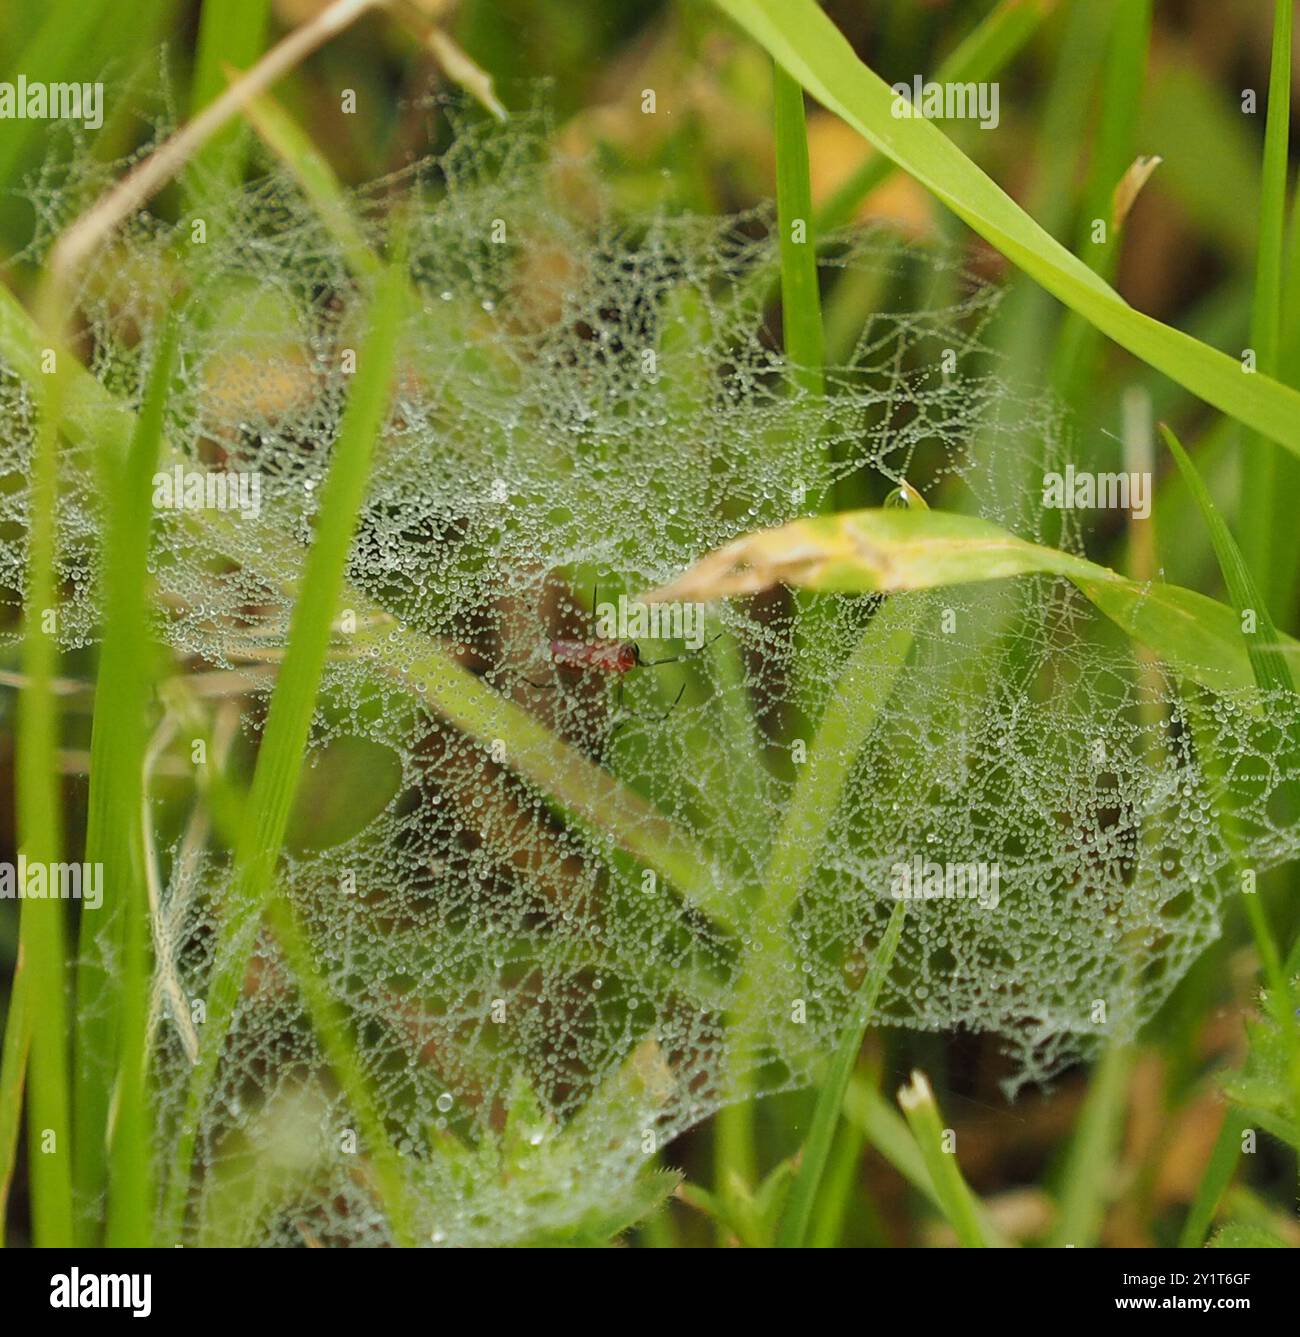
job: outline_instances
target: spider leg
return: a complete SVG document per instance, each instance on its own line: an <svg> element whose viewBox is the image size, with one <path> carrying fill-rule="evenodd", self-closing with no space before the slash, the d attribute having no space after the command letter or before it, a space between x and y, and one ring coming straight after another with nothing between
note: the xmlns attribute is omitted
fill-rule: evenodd
<svg viewBox="0 0 1300 1337"><path fill-rule="evenodd" d="M616 696L618 707L616 721L610 729L609 738L630 720L634 719L643 720L648 720L658 723L665 722L681 700L686 688L686 682L682 683L671 705L661 714L647 716L634 711L624 709L622 705L622 693L623 679L619 679L619 690Z"/></svg>
<svg viewBox="0 0 1300 1337"><path fill-rule="evenodd" d="M652 661L641 661L638 667L651 667L679 662L694 658L719 639L724 633L720 632L696 649L687 651L681 654Z"/></svg>
<svg viewBox="0 0 1300 1337"><path fill-rule="evenodd" d="M686 688L686 683L682 682L678 692L670 706L665 710L660 718L660 722L666 721L668 717L673 711L681 700Z"/></svg>

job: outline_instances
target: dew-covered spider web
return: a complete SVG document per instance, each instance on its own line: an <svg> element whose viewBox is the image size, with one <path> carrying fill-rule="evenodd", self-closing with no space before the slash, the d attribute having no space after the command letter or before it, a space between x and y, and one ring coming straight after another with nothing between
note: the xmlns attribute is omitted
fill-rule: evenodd
<svg viewBox="0 0 1300 1337"><path fill-rule="evenodd" d="M842 504L878 505L904 482L934 506L982 514L1029 538L1082 549L1086 535L1035 504L1042 471L1070 458L1070 434L1052 403L1017 390L988 347L998 299L948 251L874 228L824 247L824 283L857 303L823 398L800 389L771 332L776 258L772 216L619 218L585 169L548 156L544 123L462 129L446 153L352 197L353 237L270 160L260 181L205 208L201 242L191 218L138 217L95 257L80 283L81 353L93 374L61 453L61 639L75 668L98 639L99 454L126 435L167 310L181 313L181 359L160 470L257 475L257 505L157 510L151 560L159 636L170 648L151 758L159 1166L174 1164L222 921L232 914L230 810L219 790L246 786L351 377L348 352L365 346L365 272L399 206L408 216L412 299L401 330L398 381L358 530L277 893L296 908L318 975L345 1015L424 1241L457 1244L556 1238L614 1211L638 1172L677 1135L740 1095L810 1084L845 1024L892 909L897 867L996 867L996 895L913 899L877 1004L878 1024L999 1036L1018 1086L1132 1036L1217 933L1226 896L1297 848L1277 801L1297 734L1295 700L1208 693L1135 650L1065 582L1038 577L889 599L916 643L848 766L756 992L745 992L776 845L811 835L782 825L847 666L882 611L880 599L769 593L706 607L700 637L631 635L643 663L624 675L553 662L551 642L599 645L593 606L647 591L736 536ZM371 1245L393 1238L353 1107L330 1069L273 931L262 926L212 1084L199 1101L183 1238L200 1243ZM13 610L21 608L33 389L0 363L4 474L0 579ZM75 177L37 183L37 257L76 210Z"/></svg>

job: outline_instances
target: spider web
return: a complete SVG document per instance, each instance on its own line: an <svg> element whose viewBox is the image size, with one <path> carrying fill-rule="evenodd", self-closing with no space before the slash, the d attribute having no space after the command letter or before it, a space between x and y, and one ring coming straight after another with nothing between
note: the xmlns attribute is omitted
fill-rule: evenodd
<svg viewBox="0 0 1300 1337"><path fill-rule="evenodd" d="M587 170L549 157L544 116L501 131L463 126L445 155L355 193L352 215L377 251L396 200L410 207L413 303L401 328L398 385L369 486L277 892L295 903L320 976L349 1019L363 1066L430 1243L530 1242L582 1227L619 1204L640 1169L676 1136L735 1098L810 1083L839 1035L891 912L893 870L914 860L998 867L997 905L953 898L913 901L877 1006L880 1025L996 1034L1009 1054L1012 1090L1133 1035L1212 939L1239 876L1294 856L1297 837L1277 809L1297 731L1294 699L1213 696L1136 654L1066 583L1040 577L892 599L916 646L849 771L763 989L758 1032L734 1027L763 884L819 720L882 605L873 599L772 594L706 609L707 646L644 641L645 658L679 662L630 672L620 713L611 679L550 664L549 641L594 639L590 603L649 589L734 537L833 505L847 488L878 503L905 481L927 499L1081 551L1082 534L1034 505L1033 480L1069 457L1069 433L1052 403L1019 390L984 342L998 299L949 252L874 229L838 236L822 260L827 285L859 283L861 323L819 398L802 391L763 321L778 262L771 215L618 217ZM168 410L168 468L256 471L262 489L258 516L158 511L151 559L158 627L173 656L155 749L158 1163L168 1165L180 1125L218 933L236 890L208 779L189 763L189 739L210 734L213 765L248 772L350 383L341 352L364 341L363 299L348 253L286 175L269 162L260 181L208 208L202 245L185 220L140 215L89 268L78 295L90 368L105 392L104 429L121 431L169 307L182 311L181 373ZM258 938L215 1081L200 1109L186 1238L201 1243L368 1245L390 1240L352 1108L336 1086L272 933ZM71 653L97 640L98 461L91 438L64 448L60 491L61 637ZM21 609L33 402L12 367L0 367L4 475L0 585ZM654 860L667 823L689 844L708 895L689 894ZM37 257L74 211L68 180L37 182ZM510 702L502 720L532 725L493 733L453 705ZM580 799L538 779L540 759L558 758Z"/></svg>

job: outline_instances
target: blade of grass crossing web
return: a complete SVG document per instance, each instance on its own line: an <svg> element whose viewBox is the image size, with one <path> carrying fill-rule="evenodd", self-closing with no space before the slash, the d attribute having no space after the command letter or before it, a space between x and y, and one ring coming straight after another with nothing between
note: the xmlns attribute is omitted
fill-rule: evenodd
<svg viewBox="0 0 1300 1337"><path fill-rule="evenodd" d="M1002 0L940 65L934 75L934 82L945 84L989 81L1011 63L1037 31L1052 6L1052 0ZM859 204L897 170L896 164L882 154L875 154L843 184L822 207L816 218L817 230L822 233L832 231L850 222Z"/></svg>
<svg viewBox="0 0 1300 1337"><path fill-rule="evenodd" d="M825 394L824 365L824 336L819 285L803 88L779 65L773 64L773 84L779 245L784 346L797 383L805 393L819 398ZM715 1158L719 1191L724 1191L729 1174L752 1186L757 1171L752 1102L745 1100L724 1107L715 1120ZM801 625L800 634L806 636L811 629Z"/></svg>
<svg viewBox="0 0 1300 1337"><path fill-rule="evenodd" d="M373 278L382 268L382 262L370 248L353 218L345 193L328 161L298 124L270 94L261 94L245 104L245 114L261 139L289 170L317 211L323 223L339 245L352 272L360 278Z"/></svg>
<svg viewBox="0 0 1300 1337"><path fill-rule="evenodd" d="M364 496L374 445L387 412L406 286L404 263L393 262L380 280L370 311L369 332L340 429L290 627L289 642L272 697L251 786L245 824L235 851L235 890L219 935L200 1059L194 1070L168 1188L167 1227L174 1243L179 1238L187 1199L197 1124L243 984L247 962L267 909L325 1051L352 1108L375 1170L378 1189L396 1239L411 1242L400 1167L364 1082L346 1025L312 970L310 950L289 903L275 896L276 869L300 775L356 521Z"/></svg>
<svg viewBox="0 0 1300 1337"><path fill-rule="evenodd" d="M1247 652L1257 684L1264 690L1292 690L1292 675L1285 656L1277 648L1279 637L1268 610L1262 602L1250 569L1198 472L1177 437L1168 426L1161 424L1161 433L1177 464L1180 472L1205 521L1230 599L1238 611L1249 610L1255 612L1256 632L1246 637Z"/></svg>
<svg viewBox="0 0 1300 1337"><path fill-rule="evenodd" d="M1260 690L1271 693L1294 692L1293 676L1284 657L1275 648L1278 637L1245 559L1194 466L1175 434L1162 424L1162 434L1203 514L1230 597L1240 612L1256 611L1256 632L1246 637L1250 661ZM1261 961L1268 990L1268 1004L1286 1042L1294 1114L1300 1119L1300 1037L1288 1004L1290 996L1283 959L1258 892L1243 893L1243 903ZM1282 758L1283 770L1294 776L1300 766L1300 758L1293 754ZM1292 781L1285 796L1292 818L1295 810L1295 785ZM1208 737L1208 731L1202 729L1199 736Z"/></svg>
<svg viewBox="0 0 1300 1337"><path fill-rule="evenodd" d="M104 1216L99 1206L109 1180L110 1144L115 1147L115 1213L109 1221L132 1235L145 1226L151 1193L142 1043L151 977L148 955L148 910L141 859L140 810L150 663L145 599L152 477L163 433L163 415L176 338L170 327L159 344L142 411L135 419L124 459L109 437L100 442L101 495L108 499L108 531L105 544L105 618L91 742L91 779L87 815L85 861L104 870L104 899L99 911L82 913L76 984L77 1017L73 1068L76 1111L73 1164L80 1244L98 1243ZM123 1020L130 1031L124 1045Z"/></svg>
<svg viewBox="0 0 1300 1337"><path fill-rule="evenodd" d="M52 684L58 658L56 585L55 581L58 429L65 375L62 354L54 354L53 370L42 380L29 490L27 598L22 666L27 685L19 696L17 712L17 831L20 849L30 864L51 865L60 861L63 838L58 773L59 714ZM71 1246L73 1231L65 917L62 899L23 899L20 912L20 948L30 968L32 997L41 1000L34 1013L27 1083L28 1158L33 1236L37 1247Z"/></svg>
<svg viewBox="0 0 1300 1337"><path fill-rule="evenodd" d="M1259 192L1259 230L1254 302L1250 336L1259 372L1273 377L1279 374L1290 114L1292 13L1294 0L1275 0L1272 50L1263 160ZM1280 613L1274 600L1282 584L1274 567L1274 536L1294 504L1292 493L1279 497L1279 484L1284 480L1294 485L1297 475L1294 469L1282 472L1276 446L1257 437L1241 458L1241 510L1244 553L1265 603Z"/></svg>
<svg viewBox="0 0 1300 1337"><path fill-rule="evenodd" d="M907 904L901 900L895 904L874 960L861 987L854 1014L845 1026L839 1043L829 1063L817 1100L811 1125L803 1146L801 1162L777 1236L777 1247L796 1248L805 1247L815 1204L849 1081L881 988L899 943Z"/></svg>
<svg viewBox="0 0 1300 1337"><path fill-rule="evenodd" d="M714 0L819 100L894 160L1030 277L1130 352L1165 373L1195 395L1300 455L1300 394L1264 374L1244 375L1240 362L1130 307L1110 286L1045 231L927 119L894 117L895 94L859 58L814 0Z"/></svg>
<svg viewBox="0 0 1300 1337"><path fill-rule="evenodd" d="M162 334L124 471L113 458L104 460L102 470L109 507L104 566L104 631L92 729L86 863L104 868L106 900L113 898L116 974L108 999L117 1015L116 1097L109 1132L109 1200L106 1242L113 1247L145 1247L151 1242L154 1201L152 1166L152 1108L148 1093L148 1011L152 980L149 903L144 877L141 812L145 795L143 769L147 741L152 669L148 560L152 513L152 479L158 459L176 347L176 325L170 321ZM101 1138L104 1132L93 1125L84 1135ZM83 912L83 923L94 922L94 914Z"/></svg>
<svg viewBox="0 0 1300 1337"><path fill-rule="evenodd" d="M190 101L190 116L196 115L227 88L227 68L232 66L241 73L254 65L264 50L270 12L270 0L203 0ZM201 207L205 199L220 199L226 191L235 187L242 176L247 145L247 127L236 119L215 133L193 158L187 170L191 207Z"/></svg>

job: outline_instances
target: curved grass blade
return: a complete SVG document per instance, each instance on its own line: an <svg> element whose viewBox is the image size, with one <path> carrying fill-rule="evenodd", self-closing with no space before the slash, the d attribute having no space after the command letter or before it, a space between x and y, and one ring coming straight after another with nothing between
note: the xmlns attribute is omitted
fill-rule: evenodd
<svg viewBox="0 0 1300 1337"><path fill-rule="evenodd" d="M891 593L1035 574L1065 576L1113 622L1187 677L1221 692L1249 688L1256 682L1236 611L1196 592L1168 584L1142 584L1073 554L1027 542L983 519L946 512L884 508L813 517L743 537L705 557L671 583L646 596L649 601L706 600L756 592L778 583L815 590L860 593ZM1278 633L1272 643L1280 654L1300 653L1300 643Z"/></svg>
<svg viewBox="0 0 1300 1337"><path fill-rule="evenodd" d="M943 84L988 81L1010 64L1036 32L1053 7L1054 0L1001 0L984 19L937 67L933 81ZM884 155L878 154L871 158L841 186L823 206L816 219L817 232L829 232L850 223L859 203L874 191L897 169L896 164Z"/></svg>
<svg viewBox="0 0 1300 1337"><path fill-rule="evenodd" d="M845 38L813 0L715 0L718 4L823 104L924 185L965 222L1044 288L1126 349L1199 397L1300 456L1300 393L1263 374L1244 375L1242 363L1130 307L1102 278L1054 239L927 119L894 116L895 95L885 82L860 61Z"/></svg>

